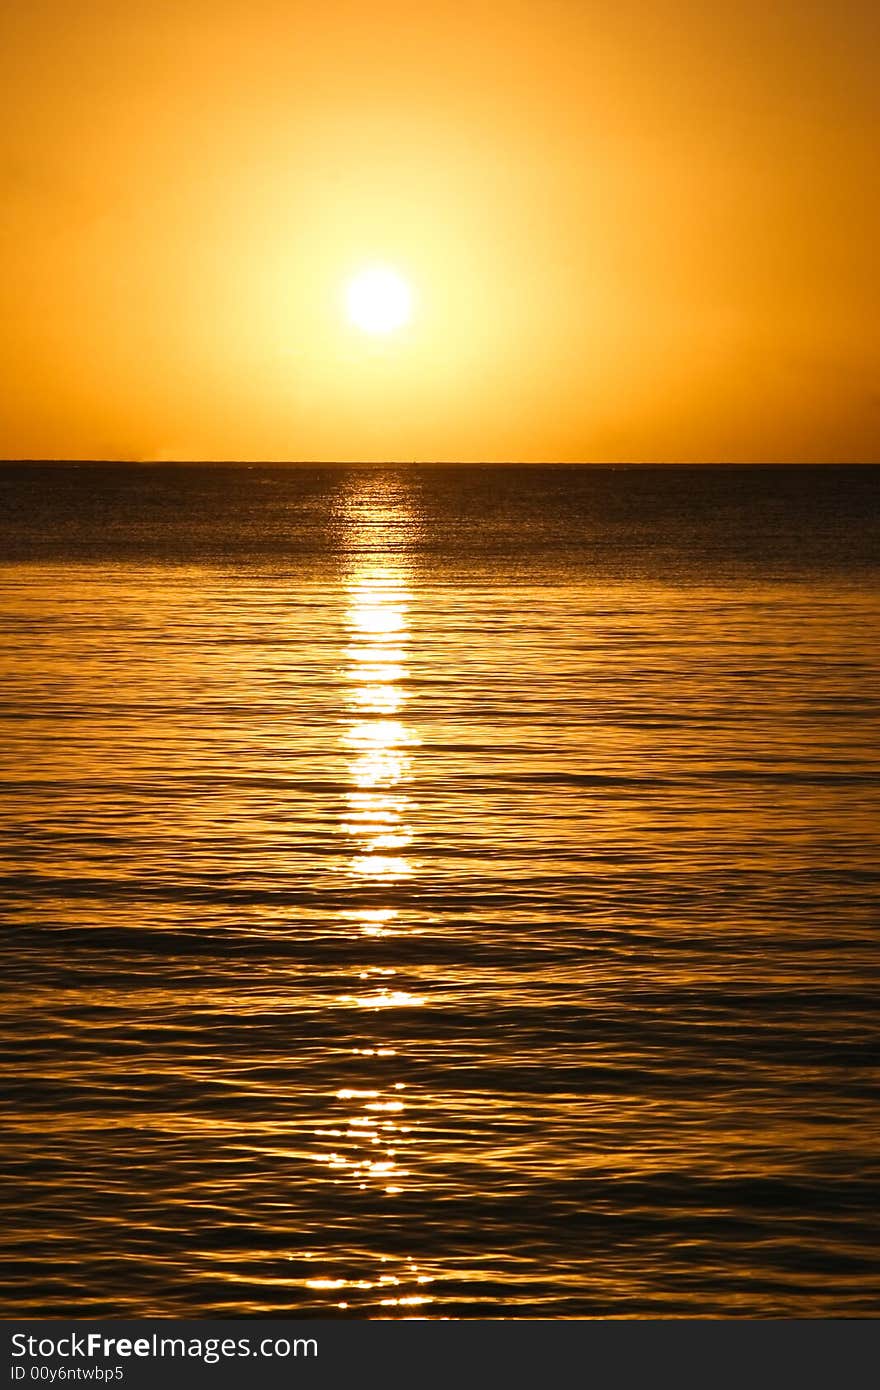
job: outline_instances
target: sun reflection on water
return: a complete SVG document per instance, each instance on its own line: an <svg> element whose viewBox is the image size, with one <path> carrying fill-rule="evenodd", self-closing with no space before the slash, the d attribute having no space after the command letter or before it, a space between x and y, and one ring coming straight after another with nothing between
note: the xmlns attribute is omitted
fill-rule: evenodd
<svg viewBox="0 0 880 1390"><path fill-rule="evenodd" d="M327 1147L315 1157L326 1166L331 1181L352 1184L360 1191L377 1190L391 1196L403 1190L403 1184L410 1174L405 1162L407 1152L412 1146L412 1126L406 1122L407 1102L403 1099L404 1083L396 1082L388 1086L342 1086L333 1093L334 1114L328 1126L315 1132L315 1137L326 1142ZM396 1048L354 1048L355 1056L371 1059L397 1056Z"/></svg>
<svg viewBox="0 0 880 1390"><path fill-rule="evenodd" d="M337 829L344 847L343 873L351 890L352 905L342 913L343 924L363 941L362 963L352 968L349 990L337 996L337 1006L358 1013L364 1022L356 1025L361 1045L350 1048L350 1060L336 1089L328 1094L327 1122L314 1134L320 1148L315 1155L330 1182L383 1202L409 1190L419 1179L412 1166L417 1143L415 1116L420 1106L398 1074L403 1052L398 1025L388 1028L385 1023L427 1003L393 958L374 954L396 938L420 932L400 894L418 871L411 854L415 836L410 764L420 740L407 717L410 614L413 597L410 569L399 542L409 521L403 510L366 491L352 499L346 539L350 557L344 579L344 701L340 745L347 782ZM317 1293L324 1292L343 1310L374 1302L383 1309L416 1307L431 1300L422 1286L432 1278L409 1262L395 1259L396 1273L389 1272L382 1254L375 1273L338 1268L317 1270L307 1286Z"/></svg>
<svg viewBox="0 0 880 1390"><path fill-rule="evenodd" d="M414 837L408 818L412 808L405 789L410 769L410 752L419 740L405 720L408 628L408 608L412 597L405 568L398 557L378 558L372 555L355 561L348 577L346 623L349 635L346 673L350 686L346 702L349 717L341 740L349 755L349 789L343 831L353 841L348 873L362 882L392 884L411 875L413 868L405 852Z"/></svg>

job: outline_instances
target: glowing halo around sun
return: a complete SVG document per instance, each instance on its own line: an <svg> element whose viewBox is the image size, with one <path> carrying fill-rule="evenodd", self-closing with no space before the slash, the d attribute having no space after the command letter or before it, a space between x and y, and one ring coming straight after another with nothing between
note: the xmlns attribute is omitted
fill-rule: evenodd
<svg viewBox="0 0 880 1390"><path fill-rule="evenodd" d="M348 283L345 296L346 310L350 323L368 334L387 334L404 326L412 318L413 294L407 282L393 269L381 266L372 266L361 271Z"/></svg>

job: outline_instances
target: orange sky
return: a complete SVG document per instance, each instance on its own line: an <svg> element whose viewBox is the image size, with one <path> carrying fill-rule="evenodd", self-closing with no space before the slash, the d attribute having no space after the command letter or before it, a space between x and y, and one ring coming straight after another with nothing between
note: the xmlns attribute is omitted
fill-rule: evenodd
<svg viewBox="0 0 880 1390"><path fill-rule="evenodd" d="M862 460L880 458L877 123L880 8L873 0L530 0L148 0L17 0L0 9L0 183L0 454L7 457L331 459ZM358 334L339 310L346 277L374 260L394 265L414 286L418 311L410 326L380 341Z"/></svg>

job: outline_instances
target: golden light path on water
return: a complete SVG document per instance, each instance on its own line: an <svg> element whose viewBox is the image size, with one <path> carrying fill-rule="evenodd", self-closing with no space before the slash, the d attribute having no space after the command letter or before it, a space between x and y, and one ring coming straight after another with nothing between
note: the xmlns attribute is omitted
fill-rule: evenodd
<svg viewBox="0 0 880 1390"><path fill-rule="evenodd" d="M408 790L412 754L419 740L406 718L411 577L405 557L382 543L411 521L400 506L389 505L387 499L357 492L346 535L350 551L345 573L345 713L340 740L347 767L348 790L339 829L350 849L346 872L353 886L393 890L413 877L413 806ZM365 1192L372 1189L392 1196L404 1190L411 1175L405 1159L413 1144L413 1126L407 1122L406 1084L396 1080L385 1086L343 1085L333 1095L341 1116L320 1138L346 1141L322 1156L331 1174ZM334 1294L379 1289L379 1307L413 1308L432 1301L420 1288L434 1280L409 1259L394 1263L400 1274L380 1273L373 1279L319 1278L308 1282L309 1288ZM357 973L358 989L343 996L340 1003L368 1014L422 1007L424 998L397 985L394 967L369 965L367 957ZM366 941L399 935L398 908L390 904L354 910L356 931ZM398 1048L383 1045L380 1037L375 1045L353 1049L358 1059L393 1059ZM344 1310L350 1305L343 1297L336 1306Z"/></svg>

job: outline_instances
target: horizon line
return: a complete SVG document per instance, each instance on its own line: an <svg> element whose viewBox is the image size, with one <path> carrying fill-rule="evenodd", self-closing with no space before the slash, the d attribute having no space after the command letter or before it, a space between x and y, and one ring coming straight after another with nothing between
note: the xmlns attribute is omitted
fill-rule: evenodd
<svg viewBox="0 0 880 1390"><path fill-rule="evenodd" d="M0 467L8 465L98 466L115 467L218 467L335 468L484 467L506 467L643 468L662 467L695 468L869 467L880 467L879 459L833 459L821 460L775 459L762 460L724 459L685 460L667 459L547 460L496 459L388 459L384 460L251 458L161 458L19 457L0 457Z"/></svg>

